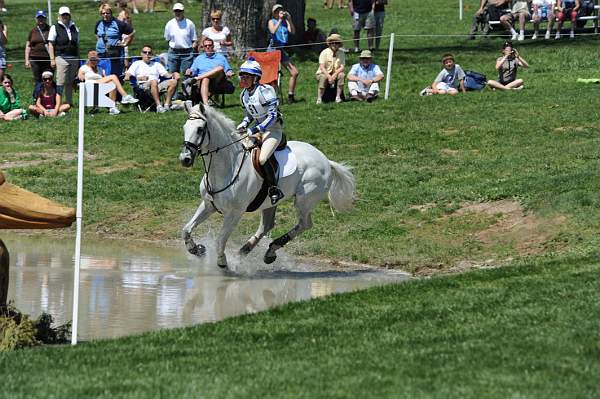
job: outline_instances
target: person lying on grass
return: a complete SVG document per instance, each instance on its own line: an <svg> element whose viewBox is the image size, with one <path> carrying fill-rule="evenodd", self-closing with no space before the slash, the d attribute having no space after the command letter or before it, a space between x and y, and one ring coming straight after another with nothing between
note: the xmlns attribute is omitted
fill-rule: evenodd
<svg viewBox="0 0 600 399"><path fill-rule="evenodd" d="M457 64L455 62L454 56L451 54L445 54L442 58L443 69L436 77L431 87L433 94L444 94L457 95L459 90L464 93L467 93L464 84L465 74L462 68Z"/></svg>
<svg viewBox="0 0 600 399"><path fill-rule="evenodd" d="M508 41L504 43L502 51L503 55L496 60L496 65L495 67L499 74L498 81L492 80L488 80L488 84L492 89L509 90L518 90L524 87L522 79L517 79L517 71L518 67L528 68L529 64L521 57L517 50L513 48L512 42Z"/></svg>

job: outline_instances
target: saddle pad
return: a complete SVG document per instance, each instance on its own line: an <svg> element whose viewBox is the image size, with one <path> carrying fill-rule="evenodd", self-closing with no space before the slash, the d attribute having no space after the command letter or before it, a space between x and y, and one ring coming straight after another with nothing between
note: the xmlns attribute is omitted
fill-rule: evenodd
<svg viewBox="0 0 600 399"><path fill-rule="evenodd" d="M297 159L295 155L291 150L289 146L287 146L283 149L275 152L274 154L279 165L279 177L280 179L288 176L292 174L296 171L297 167Z"/></svg>

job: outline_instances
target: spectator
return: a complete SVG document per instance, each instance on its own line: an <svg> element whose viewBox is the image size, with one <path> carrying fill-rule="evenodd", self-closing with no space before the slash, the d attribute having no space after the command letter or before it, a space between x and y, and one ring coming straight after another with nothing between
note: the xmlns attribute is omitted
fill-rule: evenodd
<svg viewBox="0 0 600 399"><path fill-rule="evenodd" d="M88 59L86 63L79 68L78 75L79 81L86 82L91 81L95 83L111 83L115 84L115 89L109 93L111 100L116 101L116 96L117 92L122 96L121 103L124 104L131 104L136 103L139 101L128 94L127 94L120 82L118 77L114 74L107 75L105 71L97 65L100 60L97 51L88 51ZM109 113L112 115L116 115L120 113L119 109L116 106L109 109Z"/></svg>
<svg viewBox="0 0 600 399"><path fill-rule="evenodd" d="M475 35L479 27L481 28L481 33L486 36L489 32L490 27L489 23L488 4L488 0L480 0L480 5L478 9L475 13L472 19L472 22L468 37L471 40L475 39Z"/></svg>
<svg viewBox="0 0 600 399"><path fill-rule="evenodd" d="M49 46L48 50L51 62L51 67L56 69L56 79L58 91L64 95L65 103L72 105L72 100L73 84L78 72L79 64L79 30L71 19L69 7L63 6L59 8L59 18L58 22L50 27L48 38Z"/></svg>
<svg viewBox="0 0 600 399"><path fill-rule="evenodd" d="M315 76L318 82L318 92L316 104L322 104L323 96L327 87L334 87L337 83L335 103L342 103L341 95L344 85L345 73L344 75L345 61L345 53L339 50L342 43L342 39L340 35L336 34L332 34L327 39L328 48L324 49L319 56L319 66Z"/></svg>
<svg viewBox="0 0 600 399"><path fill-rule="evenodd" d="M178 72L169 73L160 62L155 62L152 47L149 45L145 45L141 53L142 59L134 62L127 71L125 76L125 80L129 80L132 75L137 81L138 87L151 95L156 105L156 113L162 113L167 112L171 107L171 101L173 96L177 89L178 81L180 77ZM160 94L166 93L164 107L160 102ZM167 80L159 81L160 77L168 78Z"/></svg>
<svg viewBox="0 0 600 399"><path fill-rule="evenodd" d="M130 34L122 34L121 41L123 44L124 64L125 68L128 68L130 63L129 54L128 49L129 51L129 46L133 41L135 37L135 31L133 27L132 22L129 11L126 9L122 9L119 13L117 19L128 25L132 31Z"/></svg>
<svg viewBox="0 0 600 399"><path fill-rule="evenodd" d="M371 102L378 98L379 90L379 82L384 79L384 75L379 66L373 63L372 62L372 53L368 50L363 50L360 55L360 63L353 65L348 75L348 86L352 99L359 101L364 101Z"/></svg>
<svg viewBox="0 0 600 399"><path fill-rule="evenodd" d="M317 28L317 23L316 19L312 18L307 18L307 28L304 33L303 38L303 44L309 44L312 46L303 47L303 50L307 50L309 49L314 52L318 52L319 53L328 47L324 44L326 40L325 34L321 30Z"/></svg>
<svg viewBox="0 0 600 399"><path fill-rule="evenodd" d="M164 32L164 37L168 42L169 47L168 54L168 71L171 73L183 73L190 68L194 59L194 51L193 47L194 43L197 39L196 29L194 23L189 19L185 18L183 4L179 3L175 3L172 7L175 17L166 24Z"/></svg>
<svg viewBox="0 0 600 399"><path fill-rule="evenodd" d="M383 35L383 31L385 16L385 7L388 3L388 0L375 0L374 12L375 28L375 49L379 51L382 35Z"/></svg>
<svg viewBox="0 0 600 399"><path fill-rule="evenodd" d="M61 96L56 90L56 86L53 80L53 73L50 71L44 71L42 74L43 83L37 95L36 102L28 107L29 113L36 117L49 117L64 116L71 108L69 104L61 104Z"/></svg>
<svg viewBox="0 0 600 399"><path fill-rule="evenodd" d="M564 22L569 16L571 22L570 39L575 39L575 29L577 21L577 17L580 6L580 0L559 0L557 4L558 13L557 15L558 23L557 30L555 36L555 40L559 40L561 35L560 33Z"/></svg>
<svg viewBox="0 0 600 399"><path fill-rule="evenodd" d="M512 35L511 40L523 41L525 37L524 34L526 21L530 19L529 9L528 5L528 1L519 0L515 0L512 5L511 12L500 17L500 20L505 29L509 30ZM518 34L514 28L514 23L518 18L519 24L519 32Z"/></svg>
<svg viewBox="0 0 600 399"><path fill-rule="evenodd" d="M373 40L375 24L374 13L375 0L349 0L348 4L350 13L353 19L354 43L354 52L356 53L360 52L360 32L362 28L367 30L368 49L373 49Z"/></svg>
<svg viewBox="0 0 600 399"><path fill-rule="evenodd" d="M146 7L145 5L144 13L154 13L155 0L147 0Z"/></svg>
<svg viewBox="0 0 600 399"><path fill-rule="evenodd" d="M502 50L503 56L497 59L495 67L499 74L499 81L491 80L488 81L488 85L494 89L507 90L518 90L524 87L522 79L517 79L517 71L519 66L525 68L529 67L528 63L520 56L517 50L513 48L512 42L505 42Z"/></svg>
<svg viewBox="0 0 600 399"><path fill-rule="evenodd" d="M547 18L547 29L544 37L546 40L550 39L551 31L555 18L554 10L555 0L533 0L533 11L534 33L531 40L536 40L538 36L540 21L543 19Z"/></svg>
<svg viewBox="0 0 600 399"><path fill-rule="evenodd" d="M204 53L197 56L190 69L186 71L186 76L192 76L192 80L196 82L203 104L209 105L210 93L214 93L222 80L233 75L233 71L230 66L226 57L222 54L215 52L215 46L213 40L209 38L204 38L202 45Z"/></svg>
<svg viewBox="0 0 600 399"><path fill-rule="evenodd" d="M460 65L456 64L453 54L445 54L442 58L442 62L443 68L434 81L432 85L432 94L444 94L457 95L459 90L466 94L466 90L464 86L464 82L465 74Z"/></svg>
<svg viewBox="0 0 600 399"><path fill-rule="evenodd" d="M99 11L102 19L96 23L95 32L97 38L96 49L99 57L105 59L110 59L110 72L118 77L122 77L124 70L124 46L129 45L129 36L134 32L131 26L113 17L112 8L107 2L100 6ZM128 35L126 41L122 41L123 35Z"/></svg>
<svg viewBox="0 0 600 399"><path fill-rule="evenodd" d="M25 111L21 108L20 97L17 91L13 87L13 82L12 77L8 74L4 74L2 81L2 88L0 88L0 120L11 121L25 116L26 115Z"/></svg>
<svg viewBox="0 0 600 399"><path fill-rule="evenodd" d="M2 78L4 74L4 70L6 69L6 60L5 49L7 42L7 29L6 25L3 24L1 20L0 21L0 79Z"/></svg>
<svg viewBox="0 0 600 399"><path fill-rule="evenodd" d="M25 68L31 68L33 77L36 84L36 86L42 82L42 72L51 70L50 60L47 48L48 48L48 38L50 27L46 22L46 13L42 10L38 10L35 15L37 23L35 27L30 32L25 45Z"/></svg>
<svg viewBox="0 0 600 399"><path fill-rule="evenodd" d="M487 9L489 21L500 21L501 16L506 13L506 8L510 8L511 0L488 0L487 5Z"/></svg>
<svg viewBox="0 0 600 399"><path fill-rule="evenodd" d="M0 12L5 13L7 12L7 9L5 7L5 2L4 0L0 0Z"/></svg>
<svg viewBox="0 0 600 399"><path fill-rule="evenodd" d="M128 2L131 6L132 12L135 14L139 14L139 11L136 4L136 0L132 0ZM127 11L126 5L121 11Z"/></svg>
<svg viewBox="0 0 600 399"><path fill-rule="evenodd" d="M290 77L288 85L288 103L295 103L295 92L296 84L299 73L296 67L291 63L290 58L284 48L288 43L289 34L295 34L295 29L290 14L284 10L283 6L279 4L275 4L272 8L272 18L268 23L268 27L270 34L269 50L278 49L281 51L281 64L287 69L290 74Z"/></svg>
<svg viewBox="0 0 600 399"><path fill-rule="evenodd" d="M218 53L223 53L227 58L229 49L226 47L233 47L233 42L231 37L231 33L228 27L222 25L222 13L220 10L211 11L211 26L206 28L202 32L202 38L200 43L203 44L205 38L211 39L214 43L214 50Z"/></svg>

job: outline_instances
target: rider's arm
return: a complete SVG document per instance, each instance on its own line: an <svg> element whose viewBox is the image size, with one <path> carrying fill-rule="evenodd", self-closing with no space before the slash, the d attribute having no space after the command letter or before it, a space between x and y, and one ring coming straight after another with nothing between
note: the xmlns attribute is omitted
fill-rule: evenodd
<svg viewBox="0 0 600 399"><path fill-rule="evenodd" d="M275 98L269 99L267 103L263 105L267 108L267 118L261 123L257 125L252 128L253 133L261 132L265 132L268 128L271 125L277 120L278 114L278 100L275 95Z"/></svg>

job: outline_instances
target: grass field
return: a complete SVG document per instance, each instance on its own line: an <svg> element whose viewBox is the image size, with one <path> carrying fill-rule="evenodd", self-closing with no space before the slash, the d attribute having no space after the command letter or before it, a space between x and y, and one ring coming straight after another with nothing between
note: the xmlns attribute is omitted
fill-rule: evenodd
<svg viewBox="0 0 600 399"><path fill-rule="evenodd" d="M527 88L518 92L501 93L488 90L455 97L420 97L416 94L439 73L441 54L452 51L461 66L495 77L493 66L502 44L502 38L464 40L469 25L475 2L460 22L455 2L410 0L388 6L385 32L396 32L390 100L369 104L315 105L314 60L299 61L298 104L282 106L289 138L313 143L332 159L354 165L359 198L355 212L333 216L325 202L316 209L314 228L285 248L298 254L370 263L425 275L503 265L507 268L432 279L282 307L262 314L232 319L221 323L69 348L51 348L0 355L3 382L0 395L7 397L55 396L296 397L509 397L596 397L598 392L598 245L600 86L576 84L577 77L600 77L597 58L598 37L583 36L574 41L517 43L517 48L532 67L519 73ZM86 117L85 232L136 239L174 240L196 207L199 170L184 170L177 162L184 114L143 115L126 111L116 118L105 114ZM75 161L65 159L76 152L77 119L75 113L64 119L0 124L1 161L22 164L4 171L10 181L68 204L75 205ZM8 59L20 59L26 34L33 25L34 2L15 1L8 4L10 14L1 18L9 27ZM336 25L345 39L351 36L348 10L322 10L320 0L308 1L307 15L316 17L322 30ZM133 51L147 41L162 45L161 31L170 14L133 16L138 36ZM96 3L66 1L79 25L90 29L82 47L91 46ZM248 215L234 234L233 246L254 232L258 215ZM25 98L30 89L30 73L16 63L11 71ZM285 232L294 223L291 205L282 206L275 235ZM234 94L223 111L236 121L242 116ZM195 2L186 14L197 20L199 9ZM386 52L379 52L374 61L386 66ZM209 228L204 225L196 233L201 237Z"/></svg>

